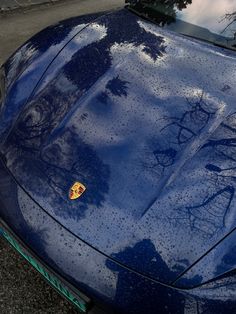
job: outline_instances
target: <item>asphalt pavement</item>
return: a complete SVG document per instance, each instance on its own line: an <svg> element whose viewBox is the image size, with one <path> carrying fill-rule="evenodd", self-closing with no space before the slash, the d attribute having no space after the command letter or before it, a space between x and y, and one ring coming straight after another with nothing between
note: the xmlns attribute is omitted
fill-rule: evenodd
<svg viewBox="0 0 236 314"><path fill-rule="evenodd" d="M4 240L0 238L0 314L32 314L56 313L54 314L78 313L73 307L50 287L34 269L25 262L23 258L10 247ZM23 8L19 10L10 11L6 14L0 14L0 64L2 64L17 48L34 34L47 26L67 18L94 12L103 11L120 7L124 4L124 0L81 0L73 1L68 0L66 1L60 1L51 5L47 5L33 6L31 10Z"/></svg>
<svg viewBox="0 0 236 314"><path fill-rule="evenodd" d="M19 9L26 8L42 4L48 3L54 4L52 3L59 1L63 1L61 0L0 0L0 12L4 12Z"/></svg>
<svg viewBox="0 0 236 314"><path fill-rule="evenodd" d="M0 14L0 65L21 45L34 34L46 27L64 19L80 15L101 11L111 10L120 7L124 6L124 0L67 0L65 1L54 2L54 4L48 4L37 6L33 6L31 10L23 8L21 10L11 11L6 14Z"/></svg>

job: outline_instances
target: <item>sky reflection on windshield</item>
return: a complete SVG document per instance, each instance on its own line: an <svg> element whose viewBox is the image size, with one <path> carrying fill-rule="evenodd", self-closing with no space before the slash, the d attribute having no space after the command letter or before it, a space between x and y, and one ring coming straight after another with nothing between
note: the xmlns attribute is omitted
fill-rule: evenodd
<svg viewBox="0 0 236 314"><path fill-rule="evenodd" d="M209 29L211 32L224 35L226 37L234 37L234 33L236 32L236 22L232 23L222 34L222 32L232 20L223 17L227 14L231 14L236 12L236 0L193 0L191 5L188 5L186 9L178 12L178 18L187 22ZM235 16L236 19L236 13Z"/></svg>

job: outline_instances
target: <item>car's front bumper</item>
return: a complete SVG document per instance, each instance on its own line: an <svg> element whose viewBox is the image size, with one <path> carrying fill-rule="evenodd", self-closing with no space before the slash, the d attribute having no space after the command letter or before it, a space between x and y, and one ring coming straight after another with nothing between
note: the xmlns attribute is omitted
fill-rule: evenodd
<svg viewBox="0 0 236 314"><path fill-rule="evenodd" d="M17 183L5 167L0 157L0 234L34 267L42 274L45 279L75 305L79 300L77 308L83 310L83 306L88 309L88 313L113 313L113 311L109 306L109 302L104 302L107 309L104 310L102 301L107 294L108 286L107 281L103 282L98 276L100 270L94 266L104 260L103 256L78 239L52 218L30 198L27 194Z"/></svg>
<svg viewBox="0 0 236 314"><path fill-rule="evenodd" d="M231 284L231 294L227 294L227 288L223 287L217 288L213 287L188 290L178 290L153 281L120 265L94 249L72 234L50 216L38 205L30 197L17 183L0 160L0 216L2 228L6 233L5 238L50 282L56 285L61 284L61 290L73 296L91 307L93 313L119 313L152 314L161 313L178 314L200 313L205 312L209 314L232 313L236 312L236 285ZM94 305L100 309L94 310Z"/></svg>

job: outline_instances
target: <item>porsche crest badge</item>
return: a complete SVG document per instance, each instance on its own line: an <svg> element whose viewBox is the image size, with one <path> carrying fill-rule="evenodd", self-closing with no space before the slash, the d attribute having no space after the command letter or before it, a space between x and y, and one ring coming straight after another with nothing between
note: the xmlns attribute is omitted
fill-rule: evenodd
<svg viewBox="0 0 236 314"><path fill-rule="evenodd" d="M86 188L84 185L79 182L75 182L71 188L70 189L69 196L70 200L75 200L82 196L83 193L85 192Z"/></svg>

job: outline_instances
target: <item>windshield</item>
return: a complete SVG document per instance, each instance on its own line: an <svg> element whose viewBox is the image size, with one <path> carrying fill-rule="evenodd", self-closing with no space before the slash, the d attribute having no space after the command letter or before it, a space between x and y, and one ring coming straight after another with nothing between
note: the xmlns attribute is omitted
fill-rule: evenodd
<svg viewBox="0 0 236 314"><path fill-rule="evenodd" d="M234 50L236 50L236 0L126 0L129 4L130 9L161 26L188 36L200 39Z"/></svg>

